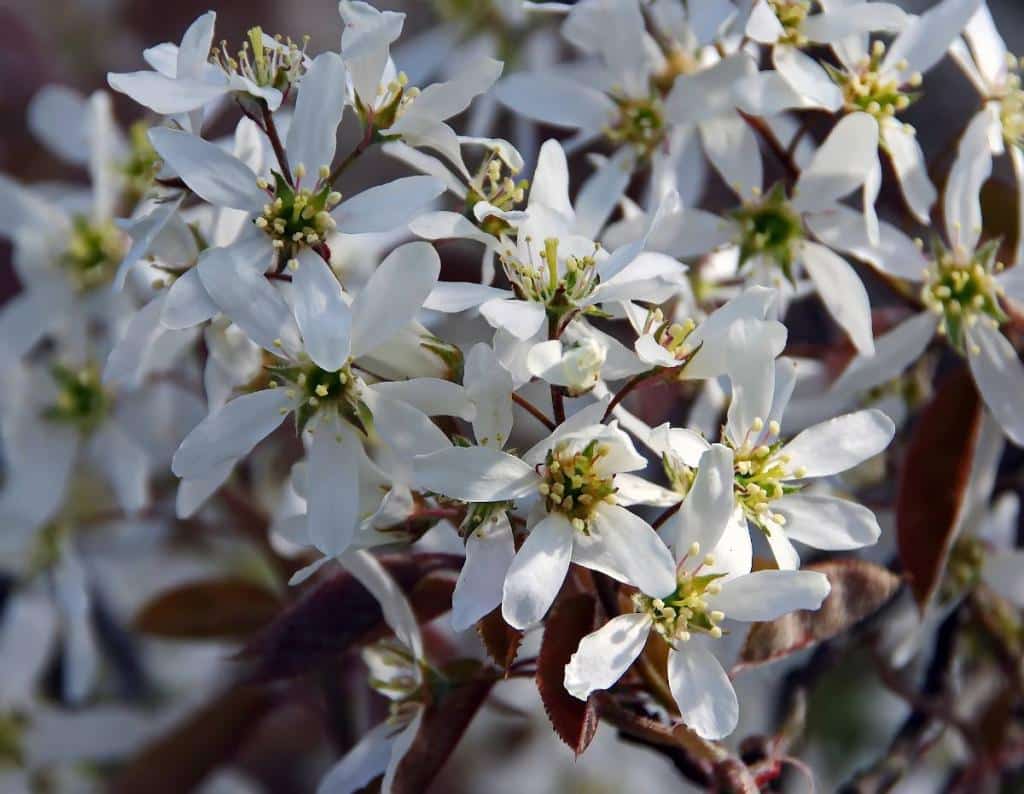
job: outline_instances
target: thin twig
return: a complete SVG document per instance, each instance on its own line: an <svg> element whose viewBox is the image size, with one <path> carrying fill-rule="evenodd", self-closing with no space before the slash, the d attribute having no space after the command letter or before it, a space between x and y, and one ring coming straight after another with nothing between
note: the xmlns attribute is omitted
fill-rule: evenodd
<svg viewBox="0 0 1024 794"><path fill-rule="evenodd" d="M274 151L286 182L294 188L295 185L285 149L279 135L273 115L265 101L261 100L260 105L263 122L263 129L267 136Z"/></svg>
<svg viewBox="0 0 1024 794"><path fill-rule="evenodd" d="M556 424L544 414L542 410L525 398L513 392L512 395L512 400L546 427L550 432L556 428Z"/></svg>
<svg viewBox="0 0 1024 794"><path fill-rule="evenodd" d="M634 376L627 381L615 394L609 404L602 418L602 422L607 421L611 416L614 410L622 401L627 396L636 388L647 380L660 374L660 370L654 369Z"/></svg>

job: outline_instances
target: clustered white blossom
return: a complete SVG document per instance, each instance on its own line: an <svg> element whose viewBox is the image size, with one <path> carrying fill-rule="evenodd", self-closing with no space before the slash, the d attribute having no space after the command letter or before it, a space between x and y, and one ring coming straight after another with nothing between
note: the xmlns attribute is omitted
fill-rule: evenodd
<svg viewBox="0 0 1024 794"><path fill-rule="evenodd" d="M980 193L997 160L1007 154L1024 197L1024 87L982 0L942 0L918 17L890 3L849 0L582 0L576 3L444 3L444 26L400 44L405 15L341 0L338 51L311 52L307 41L269 36L255 26L241 43L216 42L214 11L197 18L177 43L146 49L147 71L109 75L109 87L142 105L145 120L124 132L113 118L110 95L48 87L32 103L31 124L56 156L89 169L90 191L0 180L0 233L11 242L22 291L0 309L3 403L2 550L26 599L51 589L64 652L63 697L87 701L99 678L85 550L86 491L110 493L110 508L124 516L201 517L258 476L276 548L298 560L292 589L338 562L376 597L395 637L365 650L371 684L392 699L391 713L322 779L322 793L354 792L381 774L387 792L444 675L432 666L416 615L373 551L413 550L433 525L466 554L452 597L449 631L464 632L496 610L513 630L540 627L561 595L607 581L618 595L564 667L564 689L579 700L616 686L653 637L667 647L667 669L657 670L675 701L650 704L708 741L736 730L740 709L719 641L737 625L819 608L831 589L826 575L800 567L802 550L847 551L873 545L883 532L873 511L854 498L913 407L909 384L937 349L965 359L999 439L1024 446L1024 370L1010 326L1024 314L1024 233L1006 262L1002 240L984 233ZM957 143L941 198L904 110L930 88L928 72L948 54L965 70L981 101ZM831 381L787 339L790 306L810 300L824 308L820 327L850 340L849 364ZM355 190L349 165L371 149L391 157L410 174ZM915 310L889 328L871 310L886 285ZM877 199L891 178L907 213L889 218ZM1005 581L1015 577L1011 555L985 568ZM488 136L510 112L515 142ZM472 265L449 271L447 255L468 250ZM1001 501L983 525L1010 526ZM557 30L574 57L556 64ZM31 713L30 697L0 702ZM702 202L710 182L725 200ZM820 143L801 120L821 121ZM659 407L644 403L644 394L668 395ZM570 135L537 143L553 127Z"/></svg>

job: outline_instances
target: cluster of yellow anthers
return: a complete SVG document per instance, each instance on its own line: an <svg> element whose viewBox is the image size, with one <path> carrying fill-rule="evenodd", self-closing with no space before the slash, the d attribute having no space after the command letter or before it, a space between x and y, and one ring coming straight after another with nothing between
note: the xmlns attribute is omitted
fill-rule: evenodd
<svg viewBox="0 0 1024 794"><path fill-rule="evenodd" d="M467 192L466 203L467 212L471 212L474 206L480 201L484 201L500 210L507 211L522 203L529 184L528 180L517 181L513 178L518 171L502 159L498 152L493 151L480 167L470 184ZM508 228L508 224L499 217L493 215L484 219L482 226L484 230L496 235Z"/></svg>
<svg viewBox="0 0 1024 794"><path fill-rule="evenodd" d="M785 518L781 513L772 513L770 505L786 493L785 481L793 477L799 478L805 476L806 471L801 468L791 472L789 467L790 461L789 455L779 454L784 442L778 439L780 428L778 421L769 422L767 435L755 446L749 440L751 433L759 436L766 426L761 418L754 418L750 432L739 445L732 445L734 452L735 494L738 503L747 517L764 530L767 521L780 525L785 525Z"/></svg>
<svg viewBox="0 0 1024 794"><path fill-rule="evenodd" d="M306 56L305 51L310 39L308 35L303 37L301 45L279 35L274 36L272 44L265 39L262 29L257 26L247 31L247 37L236 56L229 54L227 42L222 40L210 53L210 62L219 67L229 75L236 75L260 87L285 90L303 73Z"/></svg>
<svg viewBox="0 0 1024 794"><path fill-rule="evenodd" d="M905 89L920 88L923 76L918 72L912 74L902 83L899 76L908 68L906 60L898 62L893 70L882 68L887 45L880 41L875 41L872 46L871 53L858 64L855 70L848 72L830 69L830 74L842 90L847 109L866 112L879 120L890 117L907 108L916 97Z"/></svg>
<svg viewBox="0 0 1024 794"><path fill-rule="evenodd" d="M543 303L550 308L574 306L591 294L598 284L599 279L596 260L593 255L578 256L572 255L565 258L563 274L559 259L559 241L553 237L544 240L544 248L541 258L545 267L541 269L535 268L532 264L519 261L514 251L509 249L501 253L500 257L507 276L517 292L523 299ZM527 246L532 245L532 238L526 238ZM596 243L593 254L597 252Z"/></svg>
<svg viewBox="0 0 1024 794"><path fill-rule="evenodd" d="M811 9L811 0L768 0L769 5L779 21L783 29L783 35L779 38L780 43L792 45L798 47L802 47L808 45L808 38L802 33L803 24Z"/></svg>
<svg viewBox="0 0 1024 794"><path fill-rule="evenodd" d="M1000 117L1004 138L1011 145L1024 145L1024 91L1019 69L1024 68L1024 58L1019 59L1011 54L1007 54L1007 67L1009 71L1002 89L995 98L1000 104Z"/></svg>
<svg viewBox="0 0 1024 794"><path fill-rule="evenodd" d="M547 453L546 459L539 472L543 479L538 488L545 501L548 512L559 512L568 517L576 531L587 532L594 509L603 502L615 505L616 499L613 477L601 475L596 469L598 462L610 452L608 446L594 439L581 451L571 442L563 442Z"/></svg>
<svg viewBox="0 0 1024 794"><path fill-rule="evenodd" d="M274 172L274 184L261 177L257 182L258 186L269 193L273 200L263 206L263 214L255 218L254 223L271 237L275 248L294 248L321 243L335 229L336 223L329 211L341 201L342 195L330 186L330 170L326 165L319 168L317 181L312 188L302 188L301 183L306 174L305 166L299 163L294 172L297 187L293 187L278 174Z"/></svg>
<svg viewBox="0 0 1024 794"><path fill-rule="evenodd" d="M993 275L1004 268L995 258L997 245L991 242L969 256L959 252L938 248L931 264L924 272L925 280L921 294L924 304L943 320L938 329L956 349L963 351L967 342L965 331L980 320L998 326L1008 320L998 301L1003 289Z"/></svg>
<svg viewBox="0 0 1024 794"><path fill-rule="evenodd" d="M83 216L73 218L66 250L60 262L75 288L81 293L106 284L112 280L127 248L125 235L110 221L95 222Z"/></svg>
<svg viewBox="0 0 1024 794"><path fill-rule="evenodd" d="M686 342L692 332L696 327L696 322L691 318L687 318L683 323L672 323L663 328L657 338L660 345L673 355L676 359L681 361L687 359L695 350ZM662 314L658 308L657 315Z"/></svg>
<svg viewBox="0 0 1024 794"><path fill-rule="evenodd" d="M659 598L640 593L633 594L633 603L635 611L650 615L655 632L671 645L689 640L694 633L702 633L717 639L721 637L723 632L719 625L725 618L723 611L708 609L707 596L717 594L722 589L718 581L722 574L701 574L702 567L714 565L714 557L708 553L693 570L687 571L684 564L700 555L700 545L695 541L688 550L677 575L677 588L671 595Z"/></svg>
<svg viewBox="0 0 1024 794"><path fill-rule="evenodd" d="M612 97L619 109L619 116L615 123L605 128L603 132L610 141L617 144L627 144L633 146L639 156L644 157L650 155L657 147L663 139L666 131L665 114L661 99L656 95L646 98L626 98Z"/></svg>
<svg viewBox="0 0 1024 794"><path fill-rule="evenodd" d="M94 362L79 368L71 368L59 364L52 367L51 374L58 389L55 403L44 410L44 417L52 421L71 425L84 434L92 432L106 419L113 399L112 395L103 385L99 368Z"/></svg>

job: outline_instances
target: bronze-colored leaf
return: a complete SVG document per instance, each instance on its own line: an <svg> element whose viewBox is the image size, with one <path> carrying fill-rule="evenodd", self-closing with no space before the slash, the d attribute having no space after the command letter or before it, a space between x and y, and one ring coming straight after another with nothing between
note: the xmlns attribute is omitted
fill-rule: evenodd
<svg viewBox="0 0 1024 794"><path fill-rule="evenodd" d="M501 613L501 608L497 607L476 624L476 629L490 657L506 671L514 663L523 637L523 633L507 624Z"/></svg>
<svg viewBox="0 0 1024 794"><path fill-rule="evenodd" d="M396 794L419 794L426 791L456 747L473 718L486 699L494 683L493 677L488 676L472 680L450 691L439 701L429 706L423 716L423 720L416 738L399 765L392 790Z"/></svg>
<svg viewBox="0 0 1024 794"><path fill-rule="evenodd" d="M970 476L972 461L981 425L982 409L976 388L968 371L962 369L943 381L934 398L921 415L906 455L897 503L897 535L899 556L917 604L923 610L940 582L959 519Z"/></svg>
<svg viewBox="0 0 1024 794"><path fill-rule="evenodd" d="M592 595L584 593L560 599L551 610L546 623L537 665L536 681L543 704L556 733L578 756L584 752L596 732L598 721L596 706L593 696L584 703L571 695L564 689L564 669L582 638L594 630L596 602Z"/></svg>
<svg viewBox="0 0 1024 794"><path fill-rule="evenodd" d="M247 637L266 626L281 610L281 602L275 594L261 585L242 579L220 579L191 582L161 593L141 609L134 619L135 628L142 633L168 638L183 639L234 639Z"/></svg>
<svg viewBox="0 0 1024 794"><path fill-rule="evenodd" d="M751 627L734 672L744 668L773 661L831 638L848 629L874 613L892 597L900 585L900 578L888 570L874 563L850 558L806 565L805 570L815 570L825 574L831 583L831 592L817 611L795 611L773 621L756 623Z"/></svg>
<svg viewBox="0 0 1024 794"><path fill-rule="evenodd" d="M338 567L335 573L312 588L281 614L243 649L242 656L256 661L255 677L262 679L289 678L317 669L330 658L388 634L388 630L382 619L380 608L373 596L347 572ZM461 557L444 554L416 554L411 555L382 555L378 559L410 599L421 623L431 620L450 608L450 572L457 572L462 564Z"/></svg>
<svg viewBox="0 0 1024 794"><path fill-rule="evenodd" d="M173 794L195 790L206 776L233 756L278 701L266 687L236 687L228 690L185 719L167 734L148 745L117 774L109 790L117 794L135 794L140 791L149 794Z"/></svg>

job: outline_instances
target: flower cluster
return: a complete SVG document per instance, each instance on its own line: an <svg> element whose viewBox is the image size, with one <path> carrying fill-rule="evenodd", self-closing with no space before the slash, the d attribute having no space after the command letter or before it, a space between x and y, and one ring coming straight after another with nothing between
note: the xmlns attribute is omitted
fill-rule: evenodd
<svg viewBox="0 0 1024 794"><path fill-rule="evenodd" d="M1008 154L1024 208L1024 101L1019 73L981 0L942 0L918 17L890 3L847 0L584 0L568 3L437 2L442 27L403 45L404 14L341 0L338 49L321 52L253 26L238 49L214 41L216 14L200 15L177 43L145 50L149 70L109 75L109 86L146 110L127 134L116 125L110 95L45 88L29 110L47 148L89 171L92 190L0 180L0 233L11 242L22 291L0 309L3 367L2 553L13 581L7 613L30 603L62 643L58 700L71 705L110 698L102 638L102 558L173 555L235 524L281 600L302 605L321 583L349 576L369 593L343 642L360 642L369 684L391 708L321 780L323 794L357 791L382 774L382 792L411 790L402 767L460 690L522 673L530 660L487 659L470 635L448 644L435 635L543 632L572 599L588 601L595 619L571 639L554 679L542 658L540 691L585 701L629 735L631 719L682 731L697 767L736 762L745 781L756 774L717 743L741 725L739 700L726 666L740 622L799 621L845 594L818 555L872 547L884 533L872 505L886 505L907 433L939 366L970 372L986 440L971 447L994 479L1004 440L1024 446L1024 219L1012 234L988 226L981 195L998 158ZM977 88L980 102L948 155L941 198L907 110L930 92L929 71L949 54ZM985 580L1012 604L1024 603L1014 553L968 533L945 547L952 575L937 602ZM44 709L37 687L48 656L42 649L0 694L0 724L18 747ZM442 549L455 583L438 606L400 569ZM357 181L350 165L375 153L411 170L405 176ZM16 641L0 632L0 661L7 662ZM43 762L20 760L28 775L48 774ZM538 124L571 134L541 141ZM559 36L573 56L553 64Z"/></svg>

